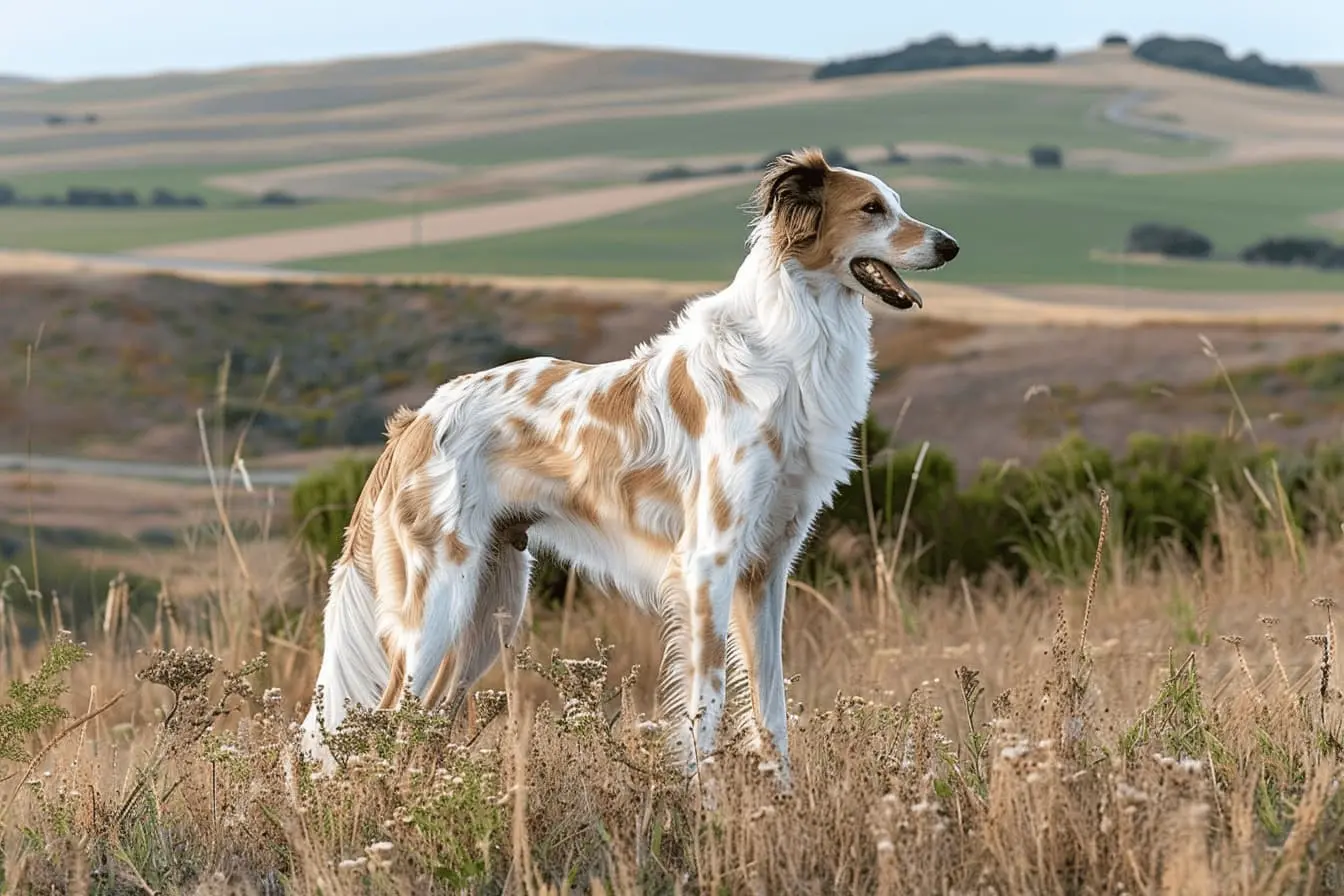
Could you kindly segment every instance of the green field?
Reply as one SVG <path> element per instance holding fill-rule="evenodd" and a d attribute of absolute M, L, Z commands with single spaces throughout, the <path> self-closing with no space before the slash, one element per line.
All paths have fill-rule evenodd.
<path fill-rule="evenodd" d="M 25 197 L 64 195 L 68 187 L 96 187 L 134 190 L 145 203 L 156 186 L 178 193 L 200 195 L 207 203 L 206 208 L 88 208 L 13 206 L 0 208 L 0 248 L 100 253 L 122 252 L 155 245 L 341 224 L 414 213 L 415 205 L 371 200 L 325 200 L 297 206 L 242 206 L 248 197 L 204 185 L 207 179 L 224 174 L 250 172 L 257 168 L 177 168 L 112 169 L 82 172 L 54 172 L 0 177 L 0 183 L 12 185 Z M 427 212 L 519 198 L 528 194 L 520 189 L 503 188 L 489 193 L 435 202 L 421 207 Z M 573 182 L 562 185 L 567 189 L 587 189 L 601 184 Z"/>
<path fill-rule="evenodd" d="M 11 208 L 0 210 L 0 248 L 99 253 L 121 252 L 154 245 L 237 236 L 358 221 L 407 213 L 407 208 L 372 202 L 332 202 L 298 206 L 203 209 L 111 209 Z"/>
<path fill-rule="evenodd" d="M 242 197 L 237 193 L 208 186 L 206 181 L 215 177 L 259 170 L 258 165 L 244 167 L 200 166 L 173 166 L 130 168 L 114 168 L 79 171 L 54 171 L 30 173 L 0 173 L 0 183 L 9 185 L 25 197 L 39 197 L 45 195 L 63 196 L 69 187 L 98 187 L 119 190 L 135 190 L 145 202 L 155 187 L 165 188 L 180 194 L 197 194 L 210 203 L 236 202 Z M 5 215 L 14 210 L 6 208 Z"/>
<path fill-rule="evenodd" d="M 403 208 L 371 201 L 330 201 L 297 206 L 239 206 L 247 197 L 206 185 L 206 181 L 217 176 L 257 170 L 255 167 L 181 166 L 46 172 L 0 176 L 0 183 L 8 184 L 26 198 L 54 195 L 63 197 L 70 187 L 92 187 L 136 191 L 142 203 L 148 201 L 154 188 L 163 187 L 176 193 L 200 195 L 208 205 L 204 208 L 87 208 L 18 206 L 0 207 L 0 248 L 50 250 L 97 253 L 116 252 L 178 241 L 217 238 L 347 222 L 401 213 Z"/>
<path fill-rule="evenodd" d="M 1099 110 L 1116 95 L 1103 90 L 999 84 L 947 85 L 879 96 L 693 114 L 602 120 L 466 139 L 411 151 L 414 156 L 434 161 L 461 164 L 497 164 L 579 155 L 654 157 L 726 153 L 769 154 L 803 145 L 846 146 L 898 143 L 903 141 L 942 142 L 1023 155 L 1035 143 L 1053 143 L 1068 149 L 1102 147 L 1151 154 L 1203 154 L 1211 145 L 1157 137 L 1103 120 Z"/>
<path fill-rule="evenodd" d="M 1211 237 L 1218 258 L 1229 261 L 1241 248 L 1266 236 L 1320 232 L 1308 223 L 1308 216 L 1336 208 L 1344 191 L 1344 165 L 1320 163 L 1176 174 L 1128 176 L 1097 172 L 917 165 L 873 169 L 899 188 L 902 174 L 930 175 L 947 182 L 946 188 L 903 190 L 903 200 L 909 213 L 953 232 L 964 248 L 954 266 L 936 276 L 967 283 L 1095 283 L 1178 289 L 1267 290 L 1331 290 L 1344 288 L 1344 274 L 1211 263 L 1123 264 L 1094 260 L 1094 252 L 1119 252 L 1131 225 L 1147 220 L 1191 226 Z M 373 273 L 448 271 L 487 274 L 641 277 L 688 280 L 727 280 L 741 259 L 748 221 L 740 207 L 748 193 L 745 187 L 715 192 L 599 220 L 510 236 L 297 263 L 300 268 Z"/>

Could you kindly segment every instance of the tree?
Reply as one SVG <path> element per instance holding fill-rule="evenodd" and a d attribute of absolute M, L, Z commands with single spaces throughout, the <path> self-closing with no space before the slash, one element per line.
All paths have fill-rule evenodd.
<path fill-rule="evenodd" d="M 1209 258 L 1213 249 L 1212 242 L 1205 236 L 1187 227 L 1150 222 L 1136 225 L 1130 230 L 1126 245 L 1126 252 L 1144 254 L 1159 254 L 1164 256 L 1182 258 Z"/>
<path fill-rule="evenodd" d="M 1029 149 L 1029 154 L 1032 165 L 1037 168 L 1063 168 L 1063 154 L 1062 149 L 1056 146 L 1038 145 Z"/>

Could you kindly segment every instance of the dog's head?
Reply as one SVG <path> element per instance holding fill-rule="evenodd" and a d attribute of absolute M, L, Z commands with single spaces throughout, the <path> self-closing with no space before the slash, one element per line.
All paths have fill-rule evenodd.
<path fill-rule="evenodd" d="M 935 269 L 954 259 L 960 247 L 948 234 L 903 212 L 898 194 L 879 179 L 865 173 L 829 166 L 821 152 L 810 149 L 780 156 L 767 169 L 753 196 L 754 206 L 768 232 L 769 246 L 778 264 L 791 260 L 810 273 L 828 273 L 853 291 L 874 297 L 899 310 L 922 304 L 921 296 L 901 279 L 897 271 Z"/>

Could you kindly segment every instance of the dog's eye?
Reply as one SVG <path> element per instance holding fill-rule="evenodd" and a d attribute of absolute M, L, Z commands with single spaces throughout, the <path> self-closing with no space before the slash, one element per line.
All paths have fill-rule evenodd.
<path fill-rule="evenodd" d="M 886 207 L 878 200 L 872 200 L 862 207 L 863 212 L 874 215 L 881 215 L 886 213 Z"/>

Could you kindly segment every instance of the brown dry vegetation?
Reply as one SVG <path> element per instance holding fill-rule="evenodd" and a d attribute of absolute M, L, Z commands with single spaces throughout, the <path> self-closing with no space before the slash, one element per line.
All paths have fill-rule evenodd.
<path fill-rule="evenodd" d="M 416 710 L 360 717 L 339 736 L 340 772 L 315 779 L 290 754 L 291 733 L 316 674 L 319 600 L 304 597 L 300 564 L 275 560 L 266 569 L 222 539 L 197 557 L 216 582 L 208 596 L 176 604 L 172 583 L 141 618 L 115 585 L 95 620 L 46 619 L 39 644 L 19 639 L 15 612 L 30 605 L 23 583 L 9 581 L 0 618 L 7 680 L 31 679 L 62 624 L 87 637 L 88 657 L 74 665 L 62 704 L 71 715 L 18 742 L 34 757 L 0 762 L 4 876 L 11 892 L 357 893 L 504 892 L 1337 893 L 1344 856 L 1344 798 L 1336 791 L 1342 753 L 1332 598 L 1344 576 L 1341 543 L 1305 544 L 1241 525 L 1229 508 L 1219 527 L 1223 558 L 1192 567 L 1155 557 L 1139 566 L 1112 537 L 1099 552 L 1093 581 L 941 586 L 914 592 L 875 570 L 901 567 L 894 548 L 869 546 L 843 578 L 792 588 L 785 644 L 795 781 L 791 794 L 778 794 L 754 761 L 727 747 L 704 779 L 688 786 L 659 765 L 652 688 L 660 656 L 653 622 L 611 599 L 533 613 L 522 639 L 481 685 L 465 727 L 449 732 L 439 717 Z M 221 506 L 224 522 L 261 498 L 239 492 Z"/>

